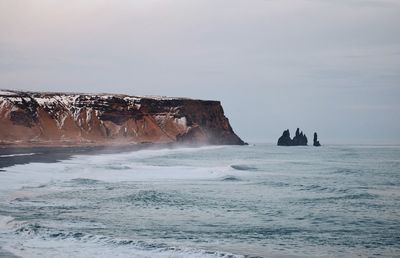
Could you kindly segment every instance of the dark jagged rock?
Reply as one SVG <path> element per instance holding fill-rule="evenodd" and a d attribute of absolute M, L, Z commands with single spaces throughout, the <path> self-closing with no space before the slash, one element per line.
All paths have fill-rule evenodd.
<path fill-rule="evenodd" d="M 313 142 L 313 146 L 317 147 L 321 146 L 320 142 L 318 140 L 318 136 L 316 132 L 314 134 Z"/>
<path fill-rule="evenodd" d="M 295 136 L 292 141 L 292 146 L 307 146 L 308 140 L 306 136 L 302 131 L 300 132 L 299 128 L 297 128 Z"/>
<path fill-rule="evenodd" d="M 292 140 L 290 136 L 290 132 L 288 128 L 287 130 L 284 131 L 282 135 L 278 140 L 278 146 L 291 146 L 292 144 Z"/>
<path fill-rule="evenodd" d="M 289 129 L 285 130 L 282 135 L 278 140 L 277 146 L 307 146 L 308 142 L 308 140 L 305 134 L 298 128 L 297 129 L 295 135 L 293 139 L 291 139 Z"/>

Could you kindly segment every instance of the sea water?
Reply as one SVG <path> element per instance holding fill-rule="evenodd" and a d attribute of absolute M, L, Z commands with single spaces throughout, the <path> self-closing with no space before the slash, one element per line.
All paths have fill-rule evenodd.
<path fill-rule="evenodd" d="M 400 146 L 324 146 L 319 148 L 309 147 L 282 147 L 266 144 L 256 144 L 247 146 L 227 146 L 133 151 L 129 152 L 86 155 L 79 153 L 59 162 L 31 162 L 35 154 L 28 150 L 27 157 L 31 158 L 30 163 L 4 167 L 0 173 L 0 256 L 43 257 L 357 257 L 376 256 L 391 257 L 400 256 Z M 13 150 L 0 157 L 0 162 L 12 158 Z"/>

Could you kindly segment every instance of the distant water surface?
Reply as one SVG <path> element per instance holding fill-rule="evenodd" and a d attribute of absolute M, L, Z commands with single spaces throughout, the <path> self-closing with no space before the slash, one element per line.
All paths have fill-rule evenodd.
<path fill-rule="evenodd" d="M 319 148 L 309 147 L 281 147 L 265 144 L 247 146 L 227 146 L 152 150 L 86 155 L 80 151 L 35 153 L 35 150 L 3 150 L 0 154 L 0 209 L 0 255 L 7 256 L 12 254 L 23 257 L 359 257 L 400 257 L 400 146 L 324 146 Z M 15 154 L 19 163 L 10 167 L 10 156 Z"/>

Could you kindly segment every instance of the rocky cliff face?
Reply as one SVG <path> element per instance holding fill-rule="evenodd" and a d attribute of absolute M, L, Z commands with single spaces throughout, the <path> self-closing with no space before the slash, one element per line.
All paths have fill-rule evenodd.
<path fill-rule="evenodd" d="M 155 143 L 166 143 L 175 142 L 199 144 L 231 144 L 240 145 L 245 144 L 233 131 L 220 103 L 216 101 L 207 101 L 178 98 L 154 97 L 139 97 L 123 95 L 107 94 L 49 93 L 26 92 L 7 90 L 0 90 L 0 145 L 93 145 L 142 143 L 146 142 Z"/>

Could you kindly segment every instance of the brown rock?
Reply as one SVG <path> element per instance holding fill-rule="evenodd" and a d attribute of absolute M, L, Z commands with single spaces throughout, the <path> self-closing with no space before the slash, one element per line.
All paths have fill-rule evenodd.
<path fill-rule="evenodd" d="M 152 97 L 140 97 L 112 94 L 49 93 L 27 92 L 8 90 L 0 90 L 0 145 L 39 146 L 54 145 L 58 146 L 71 145 L 97 145 L 120 144 L 131 144 L 147 142 L 161 143 L 220 144 L 230 144 L 241 145 L 245 144 L 233 131 L 219 101 L 208 101 L 180 98 Z"/>

